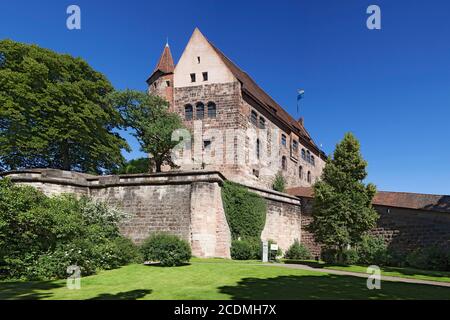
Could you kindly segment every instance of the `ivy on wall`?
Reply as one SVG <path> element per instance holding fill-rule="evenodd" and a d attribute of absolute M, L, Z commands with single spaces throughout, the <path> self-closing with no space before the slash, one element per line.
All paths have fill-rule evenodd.
<path fill-rule="evenodd" d="M 228 223 L 231 231 L 232 240 L 240 239 L 260 239 L 266 220 L 266 214 L 267 208 L 265 200 L 255 193 L 248 191 L 248 189 L 238 184 L 226 180 L 222 188 L 222 196 L 224 208 Z"/>

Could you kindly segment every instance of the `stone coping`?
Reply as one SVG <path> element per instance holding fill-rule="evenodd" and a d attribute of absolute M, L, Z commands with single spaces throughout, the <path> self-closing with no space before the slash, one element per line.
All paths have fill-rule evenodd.
<path fill-rule="evenodd" d="M 209 183 L 217 183 L 221 185 L 227 180 L 221 172 L 201 170 L 195 171 L 172 171 L 159 173 L 139 174 L 130 174 L 99 176 L 71 171 L 66 171 L 54 169 L 30 169 L 5 172 L 0 173 L 0 177 L 9 177 L 13 182 L 32 183 L 44 183 L 55 184 L 94 189 L 112 187 L 150 185 L 174 185 L 189 184 L 202 182 Z M 264 198 L 275 201 L 297 205 L 301 203 L 297 197 L 276 191 L 240 183 L 240 184 Z"/>

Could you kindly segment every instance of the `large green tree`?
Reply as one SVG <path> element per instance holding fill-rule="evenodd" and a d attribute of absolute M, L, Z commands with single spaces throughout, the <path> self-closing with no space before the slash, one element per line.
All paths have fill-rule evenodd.
<path fill-rule="evenodd" d="M 333 248 L 342 253 L 347 247 L 357 244 L 365 233 L 376 225 L 378 215 L 372 207 L 371 203 L 377 188 L 372 184 L 366 184 L 362 181 L 368 176 L 366 171 L 367 163 L 361 156 L 359 142 L 351 133 L 347 133 L 344 138 L 336 147 L 333 156 L 328 159 L 322 174 L 322 179 L 314 185 L 313 221 L 310 225 L 310 229 L 314 232 L 315 240 L 328 248 Z"/>
<path fill-rule="evenodd" d="M 133 134 L 139 142 L 142 150 L 149 154 L 149 159 L 150 171 L 161 172 L 163 165 L 168 165 L 172 167 L 176 167 L 171 156 L 172 150 L 179 142 L 172 140 L 173 133 L 178 129 L 183 128 L 181 119 L 179 115 L 168 110 L 169 105 L 167 101 L 158 96 L 152 95 L 137 91 L 131 90 L 126 90 L 122 92 L 116 92 L 111 95 L 113 103 L 120 112 L 125 120 L 126 126 L 133 129 Z"/>
<path fill-rule="evenodd" d="M 106 96 L 114 90 L 111 84 L 101 73 L 95 71 L 82 59 L 60 54 L 32 45 L 23 44 L 9 40 L 1 40 L 0 45 L 0 169 L 9 170 L 37 167 L 45 167 L 95 173 L 108 172 L 124 162 L 120 149 L 129 149 L 128 144 L 113 130 L 122 123 L 119 112 L 113 108 Z"/>

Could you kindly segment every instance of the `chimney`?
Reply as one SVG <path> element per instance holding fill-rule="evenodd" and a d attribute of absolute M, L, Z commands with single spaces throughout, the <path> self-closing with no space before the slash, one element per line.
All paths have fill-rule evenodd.
<path fill-rule="evenodd" d="M 300 117 L 298 121 L 298 122 L 303 128 L 304 124 L 304 118 L 302 117 Z"/>

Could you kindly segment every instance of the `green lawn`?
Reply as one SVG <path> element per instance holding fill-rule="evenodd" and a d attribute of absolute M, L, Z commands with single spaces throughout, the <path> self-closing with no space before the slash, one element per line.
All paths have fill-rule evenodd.
<path fill-rule="evenodd" d="M 383 281 L 381 290 L 367 290 L 366 279 L 348 276 L 341 276 L 274 266 L 264 266 L 255 261 L 246 263 L 216 259 L 210 260 L 193 260 L 190 265 L 171 268 L 165 268 L 157 266 L 131 265 L 115 270 L 99 272 L 99 274 L 81 279 L 81 290 L 70 290 L 66 288 L 65 281 L 31 282 L 0 282 L 0 299 L 450 299 L 450 288 Z"/>
<path fill-rule="evenodd" d="M 416 279 L 445 282 L 450 282 L 450 272 L 436 271 L 422 270 L 410 268 L 384 267 L 380 267 L 381 269 L 382 275 L 415 279 Z M 308 260 L 307 261 L 283 260 L 283 262 L 288 263 L 294 263 L 303 264 L 318 268 L 322 268 L 345 271 L 362 273 L 366 273 L 367 266 L 353 265 L 345 266 L 326 264 L 322 262 L 319 262 Z"/>

